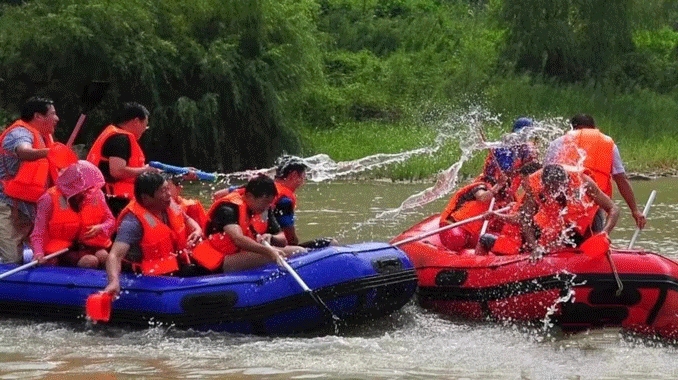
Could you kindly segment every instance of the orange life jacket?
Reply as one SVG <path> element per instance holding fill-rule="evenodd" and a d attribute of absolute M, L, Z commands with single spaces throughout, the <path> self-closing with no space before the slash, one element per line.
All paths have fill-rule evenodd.
<path fill-rule="evenodd" d="M 214 271 L 221 267 L 225 256 L 239 252 L 241 250 L 235 244 L 229 236 L 222 232 L 218 232 L 209 235 L 206 240 L 199 243 L 192 251 L 192 256 L 195 262 L 208 269 Z M 259 215 L 251 216 L 248 208 L 242 197 L 243 191 L 236 190 L 217 200 L 210 208 L 208 212 L 210 220 L 218 208 L 225 204 L 231 204 L 237 206 L 238 210 L 238 224 L 241 228 L 244 235 L 252 239 L 256 238 L 255 234 L 264 234 L 268 229 L 268 221 L 262 219 Z"/>
<path fill-rule="evenodd" d="M 278 181 L 274 181 L 277 191 L 277 195 L 273 201 L 273 205 L 277 204 L 280 199 L 284 197 L 291 199 L 292 203 L 292 209 L 296 209 L 297 200 L 295 192 L 291 189 L 283 185 Z"/>
<path fill-rule="evenodd" d="M 176 254 L 185 249 L 187 244 L 187 235 L 183 212 L 177 204 L 173 203 L 166 209 L 169 225 L 167 225 L 133 199 L 122 211 L 118 218 L 118 225 L 128 213 L 132 213 L 140 222 L 143 230 L 142 238 L 140 245 L 142 256 L 140 267 L 143 275 L 163 275 L 172 273 L 179 269 L 179 263 Z"/>
<path fill-rule="evenodd" d="M 498 227 L 495 227 L 499 234 L 497 235 L 497 239 L 491 249 L 492 252 L 498 255 L 513 255 L 521 253 L 521 251 L 523 244 L 522 230 L 520 225 L 508 223 L 498 223 Z M 517 202 L 514 203 L 509 213 L 514 214 L 520 212 L 524 198 L 524 194 L 520 194 Z"/>
<path fill-rule="evenodd" d="M 200 225 L 201 229 L 205 230 L 207 223 L 207 217 L 206 213 L 202 204 L 199 200 L 193 199 L 186 199 L 180 196 L 175 200 L 186 214 Z"/>
<path fill-rule="evenodd" d="M 291 189 L 287 187 L 277 181 L 274 181 L 277 191 L 277 195 L 271 204 L 276 205 L 281 198 L 286 197 L 290 199 L 292 203 L 292 210 L 296 209 L 297 200 L 295 192 Z M 291 231 L 288 229 L 284 229 L 284 233 L 287 241 L 290 242 L 293 237 Z"/>
<path fill-rule="evenodd" d="M 534 222 L 541 232 L 538 243 L 543 247 L 557 247 L 562 241 L 561 236 L 564 231 L 572 231 L 578 233 L 581 237 L 586 236 L 594 219 L 598 207 L 590 197 L 586 194 L 585 183 L 582 177 L 582 172 L 566 169 L 569 180 L 565 194 L 566 199 L 565 204 L 561 204 L 557 199 L 543 195 L 542 169 L 529 176 L 530 189 L 535 195 L 534 199 L 538 209 L 534 217 Z"/>
<path fill-rule="evenodd" d="M 610 138 L 595 128 L 583 128 L 570 131 L 566 134 L 560 151 L 557 157 L 557 162 L 567 165 L 576 166 L 582 166 L 589 171 L 588 173 L 604 193 L 611 197 L 613 190 L 611 179 L 613 160 L 614 141 Z M 582 164 L 581 159 L 578 149 L 583 150 L 586 155 Z"/>
<path fill-rule="evenodd" d="M 102 151 L 105 143 L 109 137 L 118 134 L 127 135 L 129 138 L 131 149 L 131 155 L 127 163 L 127 167 L 138 168 L 145 166 L 145 157 L 143 151 L 138 143 L 134 134 L 119 128 L 113 125 L 108 125 L 97 138 L 93 144 L 86 159 L 97 167 L 101 161 L 107 162 L 110 158 L 102 156 Z M 134 199 L 134 185 L 135 177 L 130 177 L 112 182 L 107 182 L 103 190 L 108 194 L 128 199 Z"/>
<path fill-rule="evenodd" d="M 505 223 L 502 228 L 500 233 L 491 250 L 494 253 L 498 255 L 515 255 L 521 253 L 521 248 L 523 244 L 522 233 L 520 226 L 508 223 Z"/>
<path fill-rule="evenodd" d="M 84 238 L 83 235 L 91 226 L 102 223 L 105 216 L 105 210 L 106 204 L 101 205 L 96 199 L 88 202 L 83 202 L 80 212 L 75 212 L 70 206 L 65 196 L 55 187 L 51 187 L 47 192 L 50 196 L 52 203 L 52 214 L 48 224 L 47 232 L 49 237 L 45 243 L 44 252 L 51 253 L 67 248 L 72 247 L 76 241 L 88 247 L 101 248 L 109 248 L 112 243 L 110 237 L 102 232 L 92 237 Z"/>
<path fill-rule="evenodd" d="M 441 227 L 446 225 L 476 216 L 488 211 L 489 204 L 476 200 L 474 193 L 478 190 L 483 189 L 487 189 L 489 185 L 483 182 L 472 182 L 459 190 L 453 195 L 440 217 L 440 225 Z M 481 229 L 482 229 L 483 219 L 477 221 L 468 223 L 459 227 L 473 235 L 476 240 Z"/>
<path fill-rule="evenodd" d="M 93 236 L 85 238 L 84 235 L 92 226 L 102 224 L 106 217 L 106 213 L 108 206 L 105 202 L 101 203 L 99 198 L 93 196 L 92 199 L 88 199 L 87 202 L 82 202 L 79 214 L 82 221 L 82 228 L 78 237 L 78 241 L 82 244 L 88 247 L 109 249 L 112 244 L 111 237 L 102 231 Z"/>
<path fill-rule="evenodd" d="M 7 196 L 24 201 L 32 203 L 36 203 L 40 196 L 45 193 L 50 184 L 56 180 L 57 174 L 57 169 L 51 165 L 47 158 L 42 158 L 31 161 L 26 161 L 20 160 L 18 170 L 15 176 L 11 178 L 3 178 L 2 181 L 4 192 Z M 33 140 L 32 149 L 39 149 L 50 148 L 54 143 L 52 135 L 42 136 L 39 131 L 20 120 L 17 120 L 0 134 L 0 147 L 3 153 L 8 153 L 1 146 L 4 139 L 9 132 L 16 128 L 21 127 L 26 129 L 32 134 Z"/>
<path fill-rule="evenodd" d="M 71 208 L 65 196 L 54 186 L 47 190 L 47 194 L 49 194 L 52 202 L 52 213 L 47 226 L 48 238 L 45 243 L 43 248 L 45 253 L 53 253 L 62 249 L 70 248 L 77 239 L 81 230 L 82 222 L 80 215 Z"/>

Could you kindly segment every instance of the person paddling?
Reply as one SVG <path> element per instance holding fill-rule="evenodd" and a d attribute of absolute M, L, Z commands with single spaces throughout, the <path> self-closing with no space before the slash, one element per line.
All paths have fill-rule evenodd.
<path fill-rule="evenodd" d="M 306 252 L 304 248 L 287 244 L 287 240 L 276 220 L 271 209 L 271 205 L 278 193 L 273 180 L 265 175 L 260 175 L 248 181 L 245 187 L 236 189 L 216 200 L 208 212 L 208 225 L 206 231 L 208 238 L 196 246 L 192 253 L 193 260 L 210 271 L 217 271 L 230 272 L 248 269 L 275 262 L 278 255 L 286 257 L 295 253 Z"/>
<path fill-rule="evenodd" d="M 496 148 L 490 150 L 484 164 L 482 174 L 471 183 L 463 187 L 454 194 L 441 214 L 439 223 L 441 227 L 476 216 L 488 211 L 492 199 L 494 199 L 494 209 L 499 209 L 514 201 L 520 184 L 519 169 L 525 165 L 535 161 L 538 154 L 531 144 L 520 144 L 520 145 Z M 476 247 L 483 224 L 482 220 L 470 223 L 444 231 L 440 235 L 441 242 L 450 250 L 457 251 Z M 515 120 L 511 133 L 519 133 L 534 124 L 531 118 L 522 117 Z M 501 223 L 493 223 L 490 227 L 490 232 L 501 230 Z"/>
<path fill-rule="evenodd" d="M 589 173 L 598 186 L 609 198 L 613 194 L 612 180 L 614 180 L 621 195 L 627 204 L 638 228 L 643 229 L 646 224 L 647 220 L 637 205 L 632 187 L 626 175 L 624 166 L 617 146 L 612 138 L 604 134 L 598 129 L 592 116 L 585 114 L 577 114 L 570 121 L 572 130 L 550 143 L 545 156 L 545 164 L 553 163 L 574 166 L 583 166 Z M 599 213 L 596 217 L 596 229 L 600 229 L 603 215 Z"/>
<path fill-rule="evenodd" d="M 544 254 L 570 247 L 578 246 L 593 233 L 591 229 L 595 215 L 599 208 L 608 214 L 602 232 L 609 234 L 618 221 L 619 209 L 591 178 L 575 168 L 566 168 L 562 165 L 550 164 L 527 177 L 527 186 L 524 199 L 519 209 L 520 214 L 512 216 L 518 220 L 510 220 L 510 217 L 494 214 L 489 217 L 500 218 L 506 222 L 519 224 L 525 243 L 525 248 L 531 252 L 532 259 L 539 259 Z M 494 251 L 496 240 L 481 238 L 485 249 Z M 519 253 L 522 244 L 514 244 L 516 251 L 503 253 Z M 511 240 L 512 236 L 502 236 Z"/>
<path fill-rule="evenodd" d="M 282 155 L 277 161 L 274 181 L 277 192 L 272 204 L 273 213 L 278 223 L 284 234 L 288 244 L 293 245 L 298 245 L 309 249 L 322 248 L 332 245 L 338 245 L 336 239 L 329 237 L 319 238 L 300 243 L 296 228 L 297 190 L 303 186 L 306 180 L 306 173 L 309 167 L 302 158 L 290 155 Z M 238 187 L 230 187 L 217 191 L 214 195 L 215 199 L 221 198 Z"/>

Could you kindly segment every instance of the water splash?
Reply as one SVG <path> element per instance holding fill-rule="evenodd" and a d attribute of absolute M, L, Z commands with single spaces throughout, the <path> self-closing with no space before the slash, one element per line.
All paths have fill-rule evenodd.
<path fill-rule="evenodd" d="M 437 127 L 437 135 L 432 146 L 392 154 L 380 153 L 349 161 L 335 161 L 325 154 L 320 154 L 300 159 L 308 165 L 307 180 L 318 183 L 351 176 L 390 165 L 404 162 L 415 156 L 432 155 L 436 153 L 451 140 L 458 141 L 461 152 L 459 159 L 437 174 L 435 183 L 430 187 L 405 199 L 399 207 L 379 213 L 374 218 L 354 224 L 353 230 L 380 220 L 396 218 L 404 211 L 422 207 L 452 192 L 457 186 L 460 171 L 464 164 L 479 152 L 497 148 L 508 148 L 523 145 L 527 143 L 533 144 L 539 153 L 539 159 L 542 163 L 549 143 L 555 138 L 562 135 L 569 125 L 565 118 L 549 118 L 542 120 L 534 120 L 532 128 L 524 128 L 516 133 L 507 132 L 500 135 L 497 141 L 489 141 L 483 132 L 502 130 L 501 115 L 493 114 L 480 106 L 473 106 L 468 109 L 456 111 L 441 125 Z M 218 182 L 211 187 L 213 191 L 217 185 L 228 185 L 233 181 L 247 180 L 257 175 L 264 174 L 272 176 L 275 172 L 275 167 L 218 174 Z M 348 231 L 340 231 L 337 236 L 341 236 Z"/>
<path fill-rule="evenodd" d="M 567 271 L 563 271 L 556 274 L 556 279 L 563 282 L 566 293 L 555 300 L 553 304 L 548 307 L 546 313 L 541 321 L 542 325 L 542 330 L 546 332 L 550 331 L 554 327 L 554 323 L 551 318 L 559 310 L 559 305 L 575 301 L 575 294 L 574 287 L 584 285 L 587 281 L 575 282 L 577 276 Z"/>

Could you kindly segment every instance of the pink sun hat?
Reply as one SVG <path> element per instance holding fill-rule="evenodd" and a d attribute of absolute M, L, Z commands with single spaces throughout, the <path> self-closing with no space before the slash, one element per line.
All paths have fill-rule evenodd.
<path fill-rule="evenodd" d="M 103 175 L 99 169 L 96 166 L 89 162 L 84 160 L 80 160 L 68 166 L 59 176 L 56 181 L 56 186 L 66 198 L 68 198 L 93 188 L 100 189 L 105 185 L 105 180 Z"/>

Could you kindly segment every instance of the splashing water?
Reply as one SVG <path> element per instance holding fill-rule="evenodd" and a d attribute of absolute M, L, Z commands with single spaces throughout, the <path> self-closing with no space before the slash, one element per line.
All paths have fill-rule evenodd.
<path fill-rule="evenodd" d="M 546 313 L 541 321 L 543 331 L 549 331 L 555 326 L 551 318 L 558 310 L 558 305 L 575 301 L 575 294 L 574 287 L 586 284 L 585 280 L 579 283 L 575 282 L 576 275 L 563 270 L 556 276 L 558 280 L 564 281 L 564 285 L 567 293 L 556 299 L 553 304 L 548 307 Z"/>
<path fill-rule="evenodd" d="M 448 194 L 457 187 L 458 175 L 464 164 L 478 152 L 490 149 L 515 147 L 529 143 L 534 145 L 539 155 L 538 159 L 543 162 L 546 147 L 555 138 L 561 136 L 568 127 L 568 121 L 563 118 L 549 118 L 542 120 L 534 120 L 532 127 L 523 129 L 515 133 L 503 133 L 497 141 L 487 141 L 483 131 L 502 129 L 500 115 L 493 114 L 479 106 L 473 106 L 466 110 L 461 110 L 451 115 L 445 123 L 438 127 L 438 134 L 432 147 L 425 147 L 392 154 L 380 153 L 349 161 L 334 161 L 327 154 L 322 154 L 301 158 L 308 166 L 307 180 L 318 183 L 349 176 L 406 161 L 415 156 L 436 154 L 449 140 L 458 140 L 461 151 L 461 157 L 449 167 L 437 174 L 434 185 L 418 193 L 411 195 L 404 200 L 399 207 L 385 211 L 366 221 L 356 223 L 351 229 L 353 230 L 386 218 L 396 218 L 404 211 L 422 207 Z M 218 180 L 215 185 L 229 185 L 232 180 L 247 180 L 257 175 L 263 174 L 274 176 L 275 167 L 218 174 Z M 337 236 L 341 236 L 348 231 L 341 231 Z"/>

